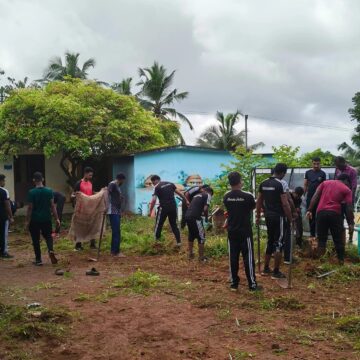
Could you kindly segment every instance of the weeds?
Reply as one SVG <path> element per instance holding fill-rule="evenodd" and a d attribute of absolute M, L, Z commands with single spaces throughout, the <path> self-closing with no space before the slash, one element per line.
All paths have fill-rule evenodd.
<path fill-rule="evenodd" d="M 48 289 L 59 288 L 58 284 L 53 283 L 49 282 L 45 283 L 47 282 L 42 282 L 33 287 L 33 290 L 38 291 L 44 289 Z"/>
<path fill-rule="evenodd" d="M 229 359 L 232 360 L 241 360 L 250 359 L 255 357 L 255 355 L 246 351 L 239 350 L 237 349 L 233 349 L 229 354 Z"/>
<path fill-rule="evenodd" d="M 165 285 L 165 281 L 158 275 L 146 272 L 139 269 L 138 270 L 124 279 L 117 279 L 113 281 L 112 286 L 114 288 L 119 288 L 126 289 L 134 293 L 144 295 L 148 295 L 151 289 L 158 288 Z"/>
<path fill-rule="evenodd" d="M 66 326 L 72 321 L 71 315 L 66 310 L 52 310 L 44 308 L 37 309 L 36 313 L 21 306 L 0 304 L 0 332 L 4 338 L 17 338 L 26 340 L 29 339 L 34 340 L 38 338 L 45 337 L 57 338 L 60 337 L 64 334 Z"/>
<path fill-rule="evenodd" d="M 298 310 L 302 309 L 306 306 L 297 299 L 293 297 L 281 296 L 280 297 L 276 297 L 269 299 L 263 299 L 260 301 L 260 305 L 262 309 L 267 310 L 275 309 L 290 310 Z"/>
<path fill-rule="evenodd" d="M 90 294 L 80 293 L 73 299 L 73 301 L 78 302 L 90 301 L 91 300 L 91 296 Z"/>

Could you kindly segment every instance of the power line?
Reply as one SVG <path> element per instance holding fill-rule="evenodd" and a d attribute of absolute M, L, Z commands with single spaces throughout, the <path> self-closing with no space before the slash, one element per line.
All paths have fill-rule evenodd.
<path fill-rule="evenodd" d="M 284 123 L 294 125 L 298 125 L 324 129 L 342 131 L 347 132 L 352 131 L 352 129 L 343 127 L 334 126 L 322 124 L 316 124 L 307 122 L 295 121 L 286 120 L 270 118 L 262 116 L 252 114 L 248 114 L 250 118 L 251 117 L 261 121 L 268 121 L 273 122 Z M 196 111 L 184 111 L 185 114 L 194 115 L 210 115 L 214 116 L 214 112 Z"/>

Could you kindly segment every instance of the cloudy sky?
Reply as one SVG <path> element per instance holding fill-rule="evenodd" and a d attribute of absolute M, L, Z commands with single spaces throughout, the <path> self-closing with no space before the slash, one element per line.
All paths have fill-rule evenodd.
<path fill-rule="evenodd" d="M 80 52 L 83 60 L 94 56 L 98 65 L 90 72 L 90 77 L 110 82 L 119 81 L 125 77 L 137 77 L 137 68 L 151 65 L 155 59 L 170 69 L 177 69 L 175 87 L 190 92 L 189 98 L 178 105 L 178 109 L 189 116 L 195 128 L 195 133 L 183 128 L 188 143 L 193 143 L 197 135 L 213 121 L 216 110 L 231 112 L 239 109 L 249 115 L 249 143 L 263 141 L 266 145 L 263 151 L 271 151 L 271 146 L 283 144 L 300 145 L 304 152 L 318 147 L 336 152 L 337 144 L 349 140 L 353 126 L 347 112 L 355 92 L 360 90 L 360 49 L 358 45 L 360 36 L 360 1 L 356 0 L 221 0 L 30 0 L 0 0 L 1 39 L 0 44 L 0 67 L 16 79 L 28 76 L 32 79 L 39 79 L 51 56 L 63 54 L 66 50 Z"/>

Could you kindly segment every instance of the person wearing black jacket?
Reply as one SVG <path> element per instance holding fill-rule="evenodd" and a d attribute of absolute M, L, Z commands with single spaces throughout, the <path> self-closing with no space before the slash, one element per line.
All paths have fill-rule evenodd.
<path fill-rule="evenodd" d="M 242 190 L 242 186 L 241 175 L 237 172 L 229 172 L 228 179 L 232 190 L 225 194 L 223 201 L 228 214 L 227 226 L 230 263 L 231 282 L 230 289 L 236 291 L 239 285 L 239 278 L 238 274 L 239 266 L 239 258 L 242 253 L 248 285 L 250 291 L 260 290 L 263 288 L 258 285 L 256 281 L 253 245 L 253 238 L 251 220 L 251 214 L 255 207 L 255 200 L 252 194 Z"/>

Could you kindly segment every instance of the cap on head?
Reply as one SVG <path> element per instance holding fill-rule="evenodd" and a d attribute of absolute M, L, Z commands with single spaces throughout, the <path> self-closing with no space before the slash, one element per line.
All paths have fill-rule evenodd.
<path fill-rule="evenodd" d="M 228 173 L 228 179 L 229 183 L 231 186 L 235 186 L 240 184 L 242 179 L 240 173 L 236 171 L 235 171 Z"/>
<path fill-rule="evenodd" d="M 40 172 L 35 172 L 33 175 L 33 180 L 36 182 L 42 182 L 43 180 L 43 174 Z"/>

